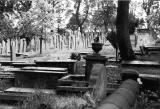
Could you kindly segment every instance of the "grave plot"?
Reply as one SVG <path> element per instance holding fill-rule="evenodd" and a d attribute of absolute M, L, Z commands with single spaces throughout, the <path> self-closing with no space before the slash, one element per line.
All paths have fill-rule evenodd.
<path fill-rule="evenodd" d="M 52 89 L 56 88 L 57 84 L 57 80 L 67 74 L 68 74 L 67 68 L 62 68 L 40 67 L 24 67 L 19 70 L 14 70 L 10 72 L 16 73 L 15 74 L 15 85 L 16 87 L 33 88 L 41 88 Z"/>
<path fill-rule="evenodd" d="M 36 66 L 43 67 L 55 67 L 68 68 L 68 73 L 70 74 L 74 74 L 74 64 L 78 61 L 74 60 L 53 60 L 43 61 L 37 60 L 36 62 L 35 60 Z"/>
<path fill-rule="evenodd" d="M 29 97 L 34 93 L 39 92 L 43 93 L 52 94 L 54 93 L 54 89 L 56 89 L 57 85 L 57 80 L 62 77 L 68 74 L 68 69 L 66 68 L 48 67 L 41 67 L 27 66 L 29 67 L 15 68 L 11 68 L 10 70 L 4 71 L 6 76 L 10 79 L 12 79 L 7 76 L 10 74 L 15 74 L 13 75 L 9 75 L 15 80 L 11 83 L 15 83 L 12 86 L 6 89 L 0 93 L 0 101 L 4 102 L 7 101 L 7 102 L 12 101 L 17 102 L 25 100 Z M 8 73 L 6 72 L 10 72 L 11 73 Z M 1 76 L 3 76 L 2 74 Z"/>

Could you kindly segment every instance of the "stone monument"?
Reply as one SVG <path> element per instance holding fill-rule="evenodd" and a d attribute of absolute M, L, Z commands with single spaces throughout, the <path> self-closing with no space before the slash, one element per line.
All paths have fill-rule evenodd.
<path fill-rule="evenodd" d="M 85 57 L 83 58 L 86 60 L 85 73 L 85 79 L 88 81 L 90 77 L 91 73 L 91 71 L 93 67 L 94 64 L 101 64 L 105 65 L 108 59 L 106 57 L 99 54 L 99 51 L 103 50 L 102 49 L 103 44 L 102 43 L 94 42 L 96 43 L 92 43 L 92 48 L 94 52 L 93 54 L 88 55 Z"/>

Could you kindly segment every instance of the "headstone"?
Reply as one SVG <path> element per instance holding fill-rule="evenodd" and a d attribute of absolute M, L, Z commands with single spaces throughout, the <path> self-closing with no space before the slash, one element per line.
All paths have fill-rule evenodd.
<path fill-rule="evenodd" d="M 89 80 L 91 74 L 91 70 L 92 70 L 94 64 L 101 64 L 105 65 L 108 59 L 104 56 L 103 56 L 96 54 L 90 54 L 92 55 L 88 55 L 85 57 L 83 58 L 86 60 L 86 64 L 85 71 L 86 80 Z"/>
<path fill-rule="evenodd" d="M 11 61 L 17 60 L 16 59 L 16 55 L 15 51 L 16 53 L 15 44 L 13 41 L 11 48 L 10 55 L 11 53 Z"/>
<path fill-rule="evenodd" d="M 91 69 L 90 81 L 89 79 L 91 87 L 95 88 L 94 89 L 93 94 L 94 98 L 96 101 L 97 102 L 98 102 L 104 98 L 106 96 L 107 92 L 107 85 L 108 81 L 107 78 L 106 67 L 102 64 L 94 64 L 92 70 Z"/>
<path fill-rule="evenodd" d="M 117 82 L 117 80 L 120 80 L 120 71 L 118 67 L 119 66 L 111 65 L 106 65 L 108 66 L 104 66 L 106 67 L 106 71 L 108 80 L 108 82 L 113 83 Z"/>

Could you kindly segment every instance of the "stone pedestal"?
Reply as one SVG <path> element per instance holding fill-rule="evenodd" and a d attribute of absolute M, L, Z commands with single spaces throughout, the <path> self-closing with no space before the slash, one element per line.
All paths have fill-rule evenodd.
<path fill-rule="evenodd" d="M 108 59 L 109 58 L 104 57 L 106 56 L 102 56 L 99 54 L 91 54 L 93 55 L 88 55 L 85 57 L 83 58 L 86 60 L 85 73 L 85 79 L 88 80 L 89 80 L 91 74 L 91 70 L 92 70 L 94 64 L 101 64 L 105 65 Z"/>

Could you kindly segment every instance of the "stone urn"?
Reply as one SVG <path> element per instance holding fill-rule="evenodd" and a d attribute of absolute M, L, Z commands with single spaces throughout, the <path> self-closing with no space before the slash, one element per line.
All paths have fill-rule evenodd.
<path fill-rule="evenodd" d="M 99 51 L 103 50 L 102 49 L 103 44 L 101 43 L 100 43 L 94 42 L 96 43 L 92 43 L 92 48 L 95 53 L 95 54 L 99 54 Z"/>

